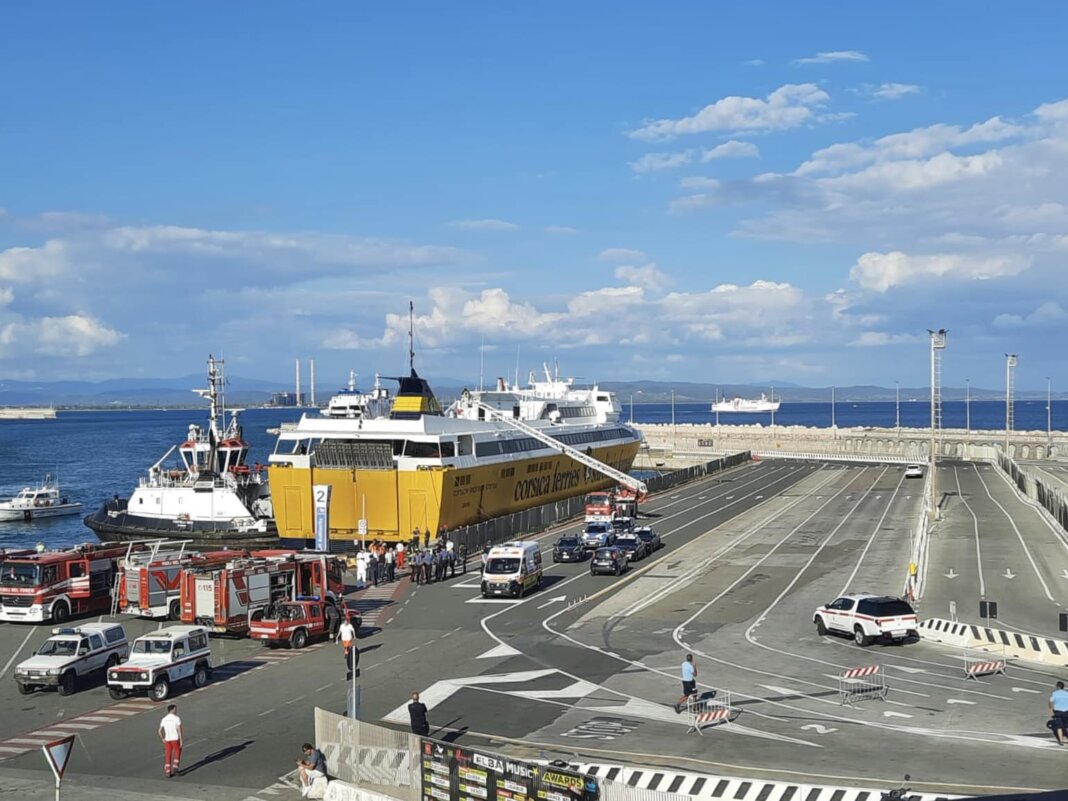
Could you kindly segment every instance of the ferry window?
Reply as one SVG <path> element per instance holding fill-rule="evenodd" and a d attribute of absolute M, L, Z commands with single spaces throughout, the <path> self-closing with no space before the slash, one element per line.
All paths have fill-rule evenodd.
<path fill-rule="evenodd" d="M 514 419 L 519 419 L 520 415 L 520 405 L 514 405 L 512 410 L 512 414 Z"/>
<path fill-rule="evenodd" d="M 408 441 L 405 446 L 405 455 L 414 458 L 440 458 L 441 454 L 437 443 L 433 442 L 424 442 Z"/>
<path fill-rule="evenodd" d="M 441 458 L 452 458 L 455 454 L 455 447 L 454 442 L 450 441 L 441 442 Z"/>

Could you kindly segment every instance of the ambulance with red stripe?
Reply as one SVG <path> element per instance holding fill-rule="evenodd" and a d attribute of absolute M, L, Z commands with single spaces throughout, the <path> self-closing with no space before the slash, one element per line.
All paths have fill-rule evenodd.
<path fill-rule="evenodd" d="M 863 647 L 879 639 L 886 639 L 898 642 L 918 636 L 918 618 L 912 607 L 903 599 L 886 596 L 876 596 L 867 592 L 842 596 L 816 609 L 813 619 L 820 637 L 830 633 L 838 633 L 851 636 L 857 645 Z"/>

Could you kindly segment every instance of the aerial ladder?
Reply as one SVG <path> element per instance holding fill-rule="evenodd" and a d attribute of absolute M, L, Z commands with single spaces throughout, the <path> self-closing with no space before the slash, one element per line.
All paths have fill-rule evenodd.
<path fill-rule="evenodd" d="M 647 493 L 647 487 L 645 483 L 631 475 L 613 468 L 581 450 L 565 444 L 549 434 L 515 419 L 506 412 L 477 400 L 472 404 L 484 412 L 487 418 L 500 421 L 546 444 L 577 462 L 610 478 L 636 492 L 639 498 L 644 497 Z"/>

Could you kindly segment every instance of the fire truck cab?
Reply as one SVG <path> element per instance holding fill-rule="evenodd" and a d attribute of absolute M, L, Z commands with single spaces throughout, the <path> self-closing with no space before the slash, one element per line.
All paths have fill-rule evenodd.
<path fill-rule="evenodd" d="M 610 523 L 614 513 L 614 493 L 609 491 L 588 493 L 584 500 L 585 510 L 585 522 Z"/>
<path fill-rule="evenodd" d="M 61 625 L 72 616 L 110 611 L 112 589 L 118 561 L 126 552 L 127 546 L 107 543 L 99 544 L 86 543 L 72 548 L 6 557 L 0 564 L 0 621 L 42 623 L 49 620 Z"/>

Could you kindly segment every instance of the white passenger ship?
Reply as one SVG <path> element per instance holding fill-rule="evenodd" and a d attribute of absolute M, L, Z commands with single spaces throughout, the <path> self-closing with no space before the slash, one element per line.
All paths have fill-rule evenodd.
<path fill-rule="evenodd" d="M 715 413 L 763 413 L 779 411 L 780 401 L 768 399 L 762 392 L 759 400 L 747 399 L 739 397 L 714 402 L 711 407 L 711 411 Z"/>

